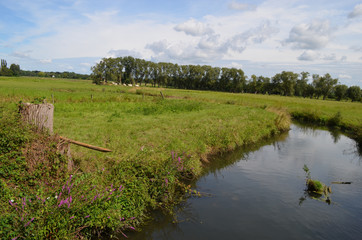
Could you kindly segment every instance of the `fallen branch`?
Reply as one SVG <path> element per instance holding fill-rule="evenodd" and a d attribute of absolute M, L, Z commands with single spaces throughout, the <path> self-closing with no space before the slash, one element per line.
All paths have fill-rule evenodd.
<path fill-rule="evenodd" d="M 70 139 L 60 136 L 59 137 L 59 138 L 70 143 L 72 143 L 76 145 L 84 147 L 95 150 L 103 152 L 111 152 L 112 150 L 104 148 L 91 145 L 77 141 Z"/>

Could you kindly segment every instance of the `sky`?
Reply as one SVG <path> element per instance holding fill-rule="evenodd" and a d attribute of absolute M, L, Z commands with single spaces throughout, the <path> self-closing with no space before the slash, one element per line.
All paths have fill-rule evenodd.
<path fill-rule="evenodd" d="M 114 57 L 131 56 L 157 62 L 169 62 L 181 64 L 194 64 L 241 68 L 249 78 L 252 74 L 270 77 L 283 71 L 292 71 L 298 73 L 305 71 L 310 73 L 323 75 L 328 72 L 342 84 L 362 86 L 362 1 L 347 0 L 231 0 L 115 0 L 0 0 L 0 58 L 7 60 L 8 65 L 15 63 L 25 70 L 56 71 L 69 71 L 79 73 L 91 73 L 90 68 L 105 57 Z"/>

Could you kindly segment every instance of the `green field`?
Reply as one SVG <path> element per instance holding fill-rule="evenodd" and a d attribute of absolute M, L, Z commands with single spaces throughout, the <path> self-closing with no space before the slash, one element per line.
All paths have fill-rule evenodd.
<path fill-rule="evenodd" d="M 278 131 L 274 123 L 277 117 L 275 113 L 265 110 L 265 107 L 257 107 L 232 103 L 227 101 L 230 94 L 224 94 L 196 92 L 191 94 L 199 94 L 200 98 L 189 99 L 189 91 L 176 91 L 175 97 L 170 96 L 169 92 L 164 90 L 167 99 L 162 99 L 159 90 L 149 88 L 137 90 L 133 88 L 114 86 L 96 86 L 87 81 L 74 81 L 55 79 L 27 78 L 1 78 L 0 82 L 1 90 L 0 95 L 2 101 L 17 103 L 18 101 L 29 102 L 38 97 L 44 97 L 55 105 L 54 130 L 59 135 L 87 143 L 112 149 L 112 153 L 107 154 L 95 152 L 87 149 L 74 147 L 74 153 L 87 158 L 87 168 L 94 164 L 102 164 L 102 161 L 91 160 L 105 157 L 117 160 L 128 159 L 140 154 L 140 149 L 147 153 L 148 161 L 167 159 L 170 155 L 171 151 L 186 152 L 192 155 L 192 159 L 196 161 L 210 153 L 234 149 L 238 145 L 253 143 Z M 149 96 L 152 91 L 158 91 L 157 96 Z M 197 175 L 200 169 L 194 166 L 194 170 Z M 211 102 L 213 96 L 217 97 Z M 143 90 L 147 94 L 142 94 Z"/>
<path fill-rule="evenodd" d="M 158 208 L 170 211 L 179 198 L 190 192 L 187 182 L 190 178 L 197 178 L 202 173 L 203 167 L 216 153 L 233 150 L 239 146 L 254 144 L 289 128 L 289 114 L 294 117 L 323 125 L 338 127 L 350 132 L 357 140 L 361 135 L 362 109 L 360 103 L 328 101 L 277 96 L 166 89 L 144 87 L 104 86 L 94 85 L 89 81 L 23 77 L 14 78 L 0 77 L 1 136 L 5 139 L 1 143 L 0 174 L 0 188 L 1 198 L 0 210 L 3 214 L 0 219 L 0 236 L 32 238 L 74 238 L 77 234 L 87 238 L 95 234 L 105 232 L 118 232 L 142 225 L 150 209 Z M 37 162 L 31 170 L 27 158 L 22 157 L 24 151 L 16 150 L 17 146 L 27 149 L 37 136 L 13 122 L 18 102 L 30 102 L 39 97 L 45 97 L 47 102 L 54 103 L 54 132 L 62 136 L 90 144 L 111 149 L 112 153 L 102 153 L 73 145 L 71 151 L 76 166 L 72 172 L 64 171 L 64 160 L 58 156 L 50 158 L 58 168 Z M 29 227 L 24 228 L 23 217 L 8 204 L 10 198 L 21 204 L 23 197 L 32 198 L 34 203 L 39 195 L 44 201 L 50 196 L 57 196 L 70 181 L 69 174 L 73 174 L 74 189 L 65 195 L 76 199 L 69 208 L 59 208 L 60 200 L 51 198 L 48 205 L 33 205 L 25 210 L 29 222 Z M 98 194 L 109 191 L 114 186 L 121 186 L 119 195 L 95 202 L 83 199 L 100 198 Z M 56 143 L 48 146 L 50 152 Z M 53 175 L 43 173 L 52 170 Z M 54 213 L 48 216 L 43 212 Z"/>

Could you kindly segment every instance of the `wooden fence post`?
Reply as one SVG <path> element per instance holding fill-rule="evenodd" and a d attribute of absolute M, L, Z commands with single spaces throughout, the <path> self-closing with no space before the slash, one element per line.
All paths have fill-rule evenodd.
<path fill-rule="evenodd" d="M 51 135 L 53 132 L 53 125 L 54 109 L 54 105 L 46 103 L 42 104 L 40 104 L 22 103 L 19 110 L 23 120 L 28 123 L 36 126 L 38 131 L 48 131 Z"/>

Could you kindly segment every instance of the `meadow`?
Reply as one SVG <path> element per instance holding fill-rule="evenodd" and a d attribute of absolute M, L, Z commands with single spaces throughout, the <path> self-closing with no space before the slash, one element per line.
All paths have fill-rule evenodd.
<path fill-rule="evenodd" d="M 350 132 L 357 140 L 360 135 L 362 115 L 361 103 L 342 102 L 263 95 L 223 93 L 219 92 L 180 90 L 147 87 L 103 86 L 95 85 L 86 80 L 69 80 L 49 78 L 15 77 L 0 77 L 0 99 L 1 113 L 0 122 L 1 138 L 0 179 L 1 205 L 0 236 L 7 238 L 89 238 L 94 235 L 137 230 L 146 220 L 151 209 L 159 208 L 171 212 L 173 205 L 189 194 L 197 194 L 191 190 L 187 182 L 201 175 L 204 168 L 214 155 L 222 152 L 231 151 L 241 146 L 252 145 L 288 129 L 290 122 L 290 116 L 323 125 L 338 127 Z M 56 139 L 49 136 L 39 136 L 26 127 L 17 122 L 16 112 L 18 102 L 30 102 L 43 97 L 55 106 L 54 119 L 54 132 L 58 135 L 86 143 L 111 149 L 111 153 L 102 153 L 76 146 L 71 147 L 75 168 L 71 173 L 65 169 L 66 159 L 56 152 Z M 37 161 L 29 169 L 29 162 L 24 155 L 24 149 L 30 149 L 39 138 L 46 147 L 51 164 Z M 23 205 L 21 213 L 16 206 Z M 31 203 L 24 204 L 27 199 L 32 199 Z"/>

